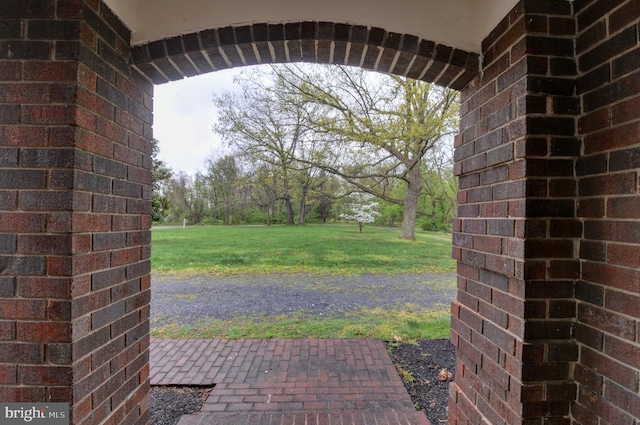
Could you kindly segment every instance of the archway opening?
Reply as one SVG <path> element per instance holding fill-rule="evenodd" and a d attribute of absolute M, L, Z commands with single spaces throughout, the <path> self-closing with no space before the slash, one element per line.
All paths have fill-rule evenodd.
<path fill-rule="evenodd" d="M 260 279 L 253 279 L 253 293 L 245 293 L 245 295 L 240 295 L 236 294 L 230 297 L 225 297 L 225 290 L 220 289 L 226 287 L 223 279 L 212 279 L 217 281 L 218 286 L 211 286 L 215 288 L 213 298 L 220 298 L 217 303 L 228 304 L 236 304 L 238 308 L 242 308 L 240 300 L 249 303 L 260 304 L 256 308 L 258 309 L 263 307 L 265 301 L 270 301 L 271 295 L 277 292 L 284 292 L 299 305 L 300 310 L 305 310 L 305 307 L 317 307 L 310 313 L 316 316 L 312 318 L 307 316 L 302 319 L 301 314 L 309 314 L 308 311 L 286 311 L 291 304 L 283 305 L 282 299 L 274 303 L 277 310 L 282 314 L 284 307 L 284 311 L 289 317 L 289 323 L 296 321 L 303 322 L 301 321 L 309 322 L 313 319 L 319 323 L 323 320 L 317 321 L 319 315 L 321 320 L 324 313 L 325 326 L 328 321 L 331 325 L 339 319 L 344 321 L 344 317 L 339 318 L 335 317 L 336 310 L 342 310 L 341 313 L 345 313 L 345 309 L 344 305 L 339 305 L 338 299 L 343 298 L 347 298 L 350 282 L 354 285 L 353 291 L 364 291 L 362 284 L 363 279 L 355 279 L 352 277 L 336 275 L 338 276 L 329 277 L 325 285 L 319 284 L 326 297 L 324 298 L 318 298 L 318 292 L 311 291 L 311 286 L 319 283 L 320 278 L 315 278 L 308 282 L 304 279 L 294 277 L 286 276 L 277 276 L 273 278 L 261 276 Z M 198 280 L 187 277 L 186 281 L 181 282 L 183 292 L 176 292 L 176 286 L 170 288 L 169 279 L 162 278 L 160 284 L 156 285 L 152 284 L 152 335 L 161 336 L 167 336 L 167 322 L 163 322 L 164 330 L 159 330 L 160 325 L 156 326 L 158 318 L 154 316 L 154 295 L 158 305 L 166 305 L 170 304 L 177 308 L 182 304 L 186 306 L 191 301 L 198 299 L 205 304 L 216 304 L 203 299 L 208 298 L 202 290 L 203 286 Z M 449 273 L 447 276 L 439 276 L 435 278 L 435 286 L 433 289 L 434 295 L 428 298 L 432 301 L 436 299 L 440 309 L 448 322 L 448 306 L 454 297 L 455 287 L 455 277 L 452 273 L 454 270 L 454 261 L 450 259 L 450 252 L 451 252 L 450 241 L 451 236 L 444 235 L 438 238 L 448 240 L 449 246 L 445 249 L 444 254 L 450 260 Z M 426 279 L 426 276 L 416 276 L 414 281 L 407 285 L 407 288 L 401 289 L 402 284 L 398 284 L 393 290 L 390 285 L 381 284 L 385 279 L 384 277 L 370 278 L 375 281 L 366 283 L 370 284 L 367 291 L 371 292 L 372 298 L 387 298 L 391 291 L 401 292 L 411 286 L 414 290 L 421 285 L 417 282 L 422 279 Z M 434 320 L 433 316 L 429 317 L 426 315 L 420 318 L 421 303 L 423 295 L 418 290 L 408 295 L 404 302 L 414 302 L 416 311 L 404 315 L 403 319 L 409 326 L 418 327 L 425 321 Z M 193 337 L 196 336 L 202 337 L 203 330 L 214 327 L 214 322 L 210 320 L 203 320 L 193 326 L 195 323 L 183 323 L 182 329 L 191 328 L 189 336 Z M 347 336 L 367 336 L 366 332 L 361 324 L 355 324 L 341 325 L 344 327 L 350 327 L 353 332 L 351 335 L 347 332 L 341 334 Z M 367 304 L 370 300 L 365 300 L 366 307 L 373 309 L 383 310 L 389 308 L 389 304 L 381 301 L 374 301 L 371 305 Z M 394 336 L 399 343 L 403 337 L 400 331 L 390 332 L 385 339 L 393 341 Z M 382 318 L 383 321 L 385 316 L 378 311 L 377 314 L 368 314 L 373 318 Z M 240 319 L 255 324 L 255 317 L 246 317 Z M 346 313 L 352 317 L 357 314 L 362 314 L 362 309 L 360 312 L 354 311 L 346 311 Z M 196 222 L 190 218 L 186 231 L 195 224 L 201 224 Z M 406 280 L 405 284 L 415 278 L 405 275 L 401 278 Z M 266 334 L 260 335 L 259 333 L 253 337 L 263 336 L 274 337 L 267 330 Z M 207 228 L 198 228 L 193 231 L 200 233 L 209 229 Z M 422 287 L 422 291 L 429 292 L 429 287 L 427 283 Z M 356 226 L 348 230 L 350 235 L 356 233 Z M 240 285 L 240 280 L 236 279 L 233 285 L 237 289 Z M 308 336 L 303 333 L 308 331 L 300 324 L 302 336 Z M 303 272 L 305 272 L 301 259 L 298 268 Z M 325 304 L 328 309 L 322 310 L 318 308 L 321 304 Z M 162 230 L 154 229 L 154 236 L 159 235 Z M 193 309 L 190 315 L 192 320 L 197 314 L 197 309 L 194 314 Z M 399 231 L 397 228 L 393 230 L 395 240 Z M 418 260 L 426 264 L 429 260 L 425 258 Z M 231 327 L 232 323 L 228 322 L 221 325 Z M 444 335 L 438 335 L 441 337 L 448 337 L 448 329 Z M 206 130 L 210 132 L 210 125 L 205 124 Z M 407 312 L 403 310 L 397 315 L 401 316 Z M 340 256 L 338 252 L 333 252 L 332 256 Z M 219 335 L 209 333 L 206 335 L 215 337 Z M 195 291 L 189 294 L 187 287 Z M 170 336 L 175 335 L 180 335 L 180 333 L 169 333 Z M 298 255 L 302 258 L 307 253 L 301 253 Z M 450 138 L 445 142 L 451 144 L 452 140 Z M 184 307 L 183 312 L 188 311 L 188 307 Z M 263 322 L 268 321 L 263 316 L 262 319 Z M 367 229 L 364 236 L 371 231 Z M 184 150 L 184 142 L 180 147 Z M 233 250 L 230 243 L 229 251 Z M 159 285 L 163 288 L 156 290 Z M 209 88 L 207 88 L 204 92 L 209 92 Z M 299 216 L 299 211 L 296 211 L 296 215 Z M 411 249 L 418 248 L 414 245 Z M 182 249 L 174 246 L 174 249 Z M 332 251 L 338 251 L 335 247 Z M 433 271 L 437 267 L 433 265 Z M 408 247 L 405 242 L 405 249 Z M 384 231 L 388 234 L 388 229 Z M 388 329 L 393 328 L 388 325 Z M 444 393 L 446 400 L 446 390 Z M 366 267 L 363 268 L 366 273 Z M 282 326 L 277 323 L 276 326 Z M 215 324 L 220 325 L 217 321 Z M 263 314 L 266 312 L 258 312 Z M 273 314 L 273 311 L 268 312 Z M 370 324 L 365 323 L 365 326 Z M 259 224 L 266 224 L 262 222 Z"/>

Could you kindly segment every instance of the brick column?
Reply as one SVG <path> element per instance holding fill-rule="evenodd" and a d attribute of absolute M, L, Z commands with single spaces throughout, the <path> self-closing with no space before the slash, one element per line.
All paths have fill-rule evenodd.
<path fill-rule="evenodd" d="M 452 339 L 458 350 L 458 373 L 451 389 L 450 424 L 570 424 L 570 404 L 577 397 L 572 369 L 578 353 L 572 334 L 576 313 L 574 288 L 580 269 L 576 254 L 583 225 L 576 218 L 576 181 L 574 170 L 581 146 L 576 134 L 576 123 L 580 108 L 574 93 L 576 69 L 574 55 L 575 21 L 572 14 L 572 3 L 565 1 L 533 2 L 521 1 L 483 43 L 484 71 L 461 94 L 461 133 L 456 141 L 456 170 L 459 177 L 459 207 L 454 236 L 454 255 L 458 262 L 458 297 L 453 305 Z"/>
<path fill-rule="evenodd" d="M 603 1 L 577 2 L 575 6 L 578 34 L 576 43 L 578 70 L 577 91 L 583 109 L 578 128 L 583 144 L 583 155 L 577 163 L 578 191 L 578 216 L 584 223 L 584 234 L 580 242 L 579 255 L 582 266 L 581 280 L 576 287 L 578 308 L 576 337 L 580 351 L 580 361 L 575 370 L 575 379 L 578 385 L 578 400 L 571 410 L 576 424 L 611 424 L 630 425 L 640 423 L 640 172 L 640 1 L 628 0 L 612 2 Z"/>
<path fill-rule="evenodd" d="M 125 424 L 147 423 L 149 303 L 150 214 L 152 86 L 129 67 L 129 32 L 101 1 L 77 0 L 0 1 L 0 401 L 71 402 L 74 424 L 104 423 Z"/>

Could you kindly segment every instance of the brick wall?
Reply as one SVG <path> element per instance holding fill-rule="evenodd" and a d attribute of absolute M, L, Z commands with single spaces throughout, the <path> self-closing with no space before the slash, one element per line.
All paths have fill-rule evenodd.
<path fill-rule="evenodd" d="M 575 370 L 575 379 L 578 384 L 578 400 L 571 410 L 577 424 L 607 423 L 625 425 L 637 424 L 640 417 L 639 379 L 640 375 L 640 196 L 639 188 L 640 150 L 640 50 L 639 36 L 640 3 L 636 1 L 575 1 L 577 29 L 576 49 L 578 69 L 577 90 L 583 113 L 578 123 L 578 130 L 582 140 L 582 154 L 576 169 L 578 184 L 578 217 L 584 224 L 584 232 L 579 244 L 582 275 L 576 287 L 577 317 L 576 337 L 580 352 L 580 361 Z"/>
<path fill-rule="evenodd" d="M 583 226 L 575 217 L 576 180 L 573 169 L 581 148 L 575 132 L 579 106 L 574 94 L 575 77 L 574 42 L 575 27 L 570 3 L 565 1 L 520 2 L 483 42 L 484 72 L 461 93 L 461 132 L 456 141 L 456 171 L 459 176 L 458 213 L 454 236 L 454 256 L 458 261 L 458 297 L 453 306 L 452 339 L 458 350 L 458 371 L 455 384 L 451 388 L 450 423 L 533 424 L 570 424 L 570 402 L 575 399 L 576 388 L 572 380 L 573 362 L 577 360 L 577 349 L 572 339 L 572 330 L 575 319 L 574 282 L 578 278 L 580 266 L 575 254 Z"/>
<path fill-rule="evenodd" d="M 37 1 L 4 0 L 0 5 L 0 258 L 0 401 L 72 401 L 73 424 L 96 423 L 147 423 L 149 282 L 151 130 L 152 86 L 129 67 L 129 32 L 100 1 L 41 0 Z"/>
<path fill-rule="evenodd" d="M 637 424 L 640 418 L 640 329 L 640 198 L 639 194 L 640 144 L 640 4 L 636 1 L 578 0 L 574 1 L 521 2 L 484 42 L 484 73 L 462 92 L 461 133 L 456 142 L 456 171 L 460 177 L 459 208 L 454 237 L 454 256 L 458 259 L 459 293 L 453 307 L 452 338 L 458 349 L 458 374 L 451 392 L 450 424 Z"/>

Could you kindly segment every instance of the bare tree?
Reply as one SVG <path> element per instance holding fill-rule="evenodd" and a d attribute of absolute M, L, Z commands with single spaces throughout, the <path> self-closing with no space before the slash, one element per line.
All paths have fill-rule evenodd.
<path fill-rule="evenodd" d="M 294 224 L 294 213 L 292 199 L 293 189 L 299 188 L 300 204 L 300 215 L 299 224 L 304 224 L 304 211 L 314 172 L 313 159 L 314 150 L 310 142 L 311 130 L 306 119 L 308 114 L 304 109 L 304 105 L 297 104 L 279 96 L 282 92 L 271 88 L 272 82 L 264 79 L 258 71 L 254 71 L 237 80 L 242 92 L 232 92 L 213 97 L 219 111 L 218 122 L 214 127 L 214 131 L 219 132 L 227 143 L 253 162 L 261 162 L 269 164 L 277 182 L 280 192 L 275 199 L 284 201 L 288 224 Z M 298 158 L 308 158 L 308 164 L 302 164 Z"/>
<path fill-rule="evenodd" d="M 278 97 L 300 107 L 306 114 L 307 124 L 315 130 L 314 143 L 324 142 L 328 147 L 316 149 L 323 154 L 312 160 L 297 158 L 302 162 L 314 165 L 343 178 L 359 189 L 386 201 L 404 205 L 403 223 L 400 238 L 414 240 L 418 201 L 423 185 L 421 166 L 426 154 L 440 143 L 446 143 L 457 130 L 457 92 L 419 81 L 398 77 L 374 75 L 360 69 L 338 66 L 308 69 L 295 65 L 271 66 L 276 83 L 268 89 L 279 91 Z M 394 180 L 401 180 L 406 186 L 406 196 L 402 199 L 391 195 Z"/>
<path fill-rule="evenodd" d="M 273 214 L 273 210 L 276 203 L 280 198 L 281 189 L 272 165 L 264 162 L 259 162 L 252 165 L 254 167 L 246 173 L 243 178 L 241 184 L 248 188 L 247 191 L 252 202 L 264 211 L 267 226 L 271 225 L 271 218 Z"/>
<path fill-rule="evenodd" d="M 366 192 L 383 200 L 403 206 L 403 218 L 400 238 L 414 240 L 419 201 L 425 187 L 435 193 L 431 179 L 425 180 L 425 159 L 436 154 L 440 145 L 451 142 L 450 136 L 457 131 L 457 92 L 415 80 L 369 73 L 359 69 L 340 66 L 320 67 L 282 65 L 253 70 L 237 79 L 242 92 L 225 94 L 214 98 L 219 111 L 219 123 L 213 127 L 229 144 L 254 161 L 267 163 L 273 166 L 276 179 L 281 182 L 279 198 L 284 200 L 287 212 L 287 224 L 293 224 L 293 194 L 299 196 L 300 224 L 304 223 L 306 201 L 320 170 L 339 176 L 359 191 Z M 398 181 L 404 185 L 404 190 L 398 190 Z"/>
<path fill-rule="evenodd" d="M 214 210 L 223 210 L 223 224 L 231 224 L 232 215 L 238 202 L 238 196 L 237 187 L 242 175 L 242 170 L 233 155 L 226 155 L 218 159 L 210 158 L 206 161 L 207 168 L 203 177 L 206 181 L 209 194 L 209 199 L 212 201 Z"/>
<path fill-rule="evenodd" d="M 171 204 L 171 212 L 174 216 L 173 221 L 183 218 L 194 224 L 200 222 L 204 215 L 204 198 L 201 186 L 196 184 L 193 177 L 183 172 L 179 172 L 168 180 L 167 187 L 168 196 Z"/>

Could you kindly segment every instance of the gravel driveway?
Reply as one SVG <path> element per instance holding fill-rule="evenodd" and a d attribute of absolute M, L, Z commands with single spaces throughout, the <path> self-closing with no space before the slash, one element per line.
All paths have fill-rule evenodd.
<path fill-rule="evenodd" d="M 290 314 L 301 312 L 312 315 L 330 314 L 334 316 L 363 307 L 380 307 L 386 309 L 405 307 L 407 303 L 413 303 L 418 308 L 448 307 L 455 296 L 456 274 L 428 274 L 335 276 L 302 274 L 288 275 L 238 275 L 219 277 L 211 274 L 183 275 L 160 274 L 152 276 L 151 322 L 154 329 L 170 323 L 193 324 L 204 318 L 230 319 L 235 317 L 258 314 L 263 315 Z"/>

